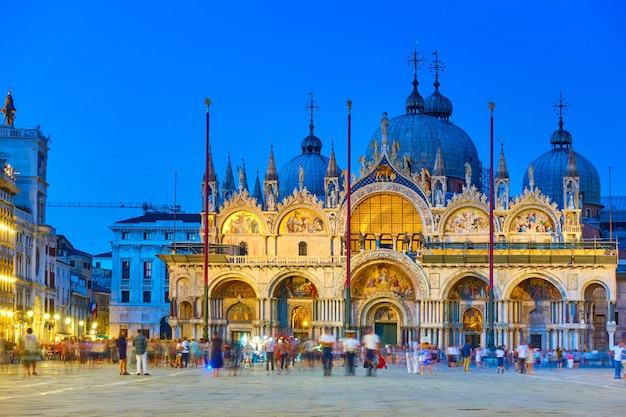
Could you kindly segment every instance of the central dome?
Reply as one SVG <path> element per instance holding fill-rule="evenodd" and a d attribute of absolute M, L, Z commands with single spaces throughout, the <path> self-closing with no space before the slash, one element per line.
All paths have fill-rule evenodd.
<path fill-rule="evenodd" d="M 476 148 L 472 140 L 467 133 L 453 123 L 422 113 L 410 113 L 390 119 L 387 129 L 389 147 L 396 142 L 400 145 L 398 153 L 400 158 L 407 156 L 411 159 L 411 169 L 414 174 L 424 168 L 430 172 L 434 170 L 437 148 L 441 148 L 446 177 L 464 181 L 465 175 L 465 163 L 468 162 L 472 168 L 472 184 L 481 189 L 480 174 L 481 166 Z M 382 131 L 380 127 L 374 133 L 369 143 L 374 141 L 380 145 L 382 137 Z M 374 149 L 369 145 L 365 157 L 369 162 L 373 160 Z M 452 192 L 461 192 L 457 188 Z"/>

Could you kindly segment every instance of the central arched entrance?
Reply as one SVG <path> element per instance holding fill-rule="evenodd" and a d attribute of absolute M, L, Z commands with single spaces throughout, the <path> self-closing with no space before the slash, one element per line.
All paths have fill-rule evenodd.
<path fill-rule="evenodd" d="M 399 344 L 399 314 L 395 306 L 385 303 L 377 306 L 373 313 L 374 332 L 380 337 L 381 345 L 395 345 Z"/>

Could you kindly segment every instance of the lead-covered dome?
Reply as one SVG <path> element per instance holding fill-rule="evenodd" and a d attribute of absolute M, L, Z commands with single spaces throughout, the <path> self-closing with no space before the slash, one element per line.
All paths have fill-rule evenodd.
<path fill-rule="evenodd" d="M 570 149 L 572 145 L 572 135 L 563 128 L 563 120 L 560 116 L 559 129 L 553 132 L 550 139 L 553 149 L 536 158 L 532 163 L 534 184 L 543 194 L 548 196 L 562 209 L 564 205 L 564 188 L 563 179 L 567 174 Z M 601 205 L 601 186 L 600 177 L 596 168 L 589 160 L 582 155 L 574 151 L 573 155 L 580 183 L 579 191 L 582 198 L 583 205 Z M 529 187 L 528 171 L 523 177 L 523 188 Z"/>
<path fill-rule="evenodd" d="M 279 171 L 278 176 L 280 183 L 280 187 L 279 199 L 282 200 L 283 198 L 292 194 L 294 190 L 300 190 L 300 177 L 302 171 L 304 188 L 321 198 L 325 195 L 324 186 L 324 179 L 328 166 L 329 158 L 321 154 L 322 141 L 313 134 L 313 125 L 311 122 L 310 129 L 310 134 L 301 141 L 302 153 L 285 163 Z"/>
<path fill-rule="evenodd" d="M 481 167 L 477 150 L 472 140 L 466 132 L 452 123 L 432 116 L 420 113 L 410 113 L 390 119 L 387 128 L 389 144 L 398 143 L 400 157 L 409 156 L 412 164 L 412 172 L 418 172 L 423 168 L 431 172 L 433 171 L 438 147 L 441 148 L 446 177 L 464 180 L 465 176 L 465 163 L 468 162 L 472 168 L 472 184 L 480 188 L 479 176 Z M 382 129 L 378 128 L 374 133 L 369 143 L 375 142 L 380 144 L 382 137 Z M 370 145 L 365 156 L 368 161 L 373 161 L 374 150 Z M 456 192 L 461 190 L 452 190 Z"/>

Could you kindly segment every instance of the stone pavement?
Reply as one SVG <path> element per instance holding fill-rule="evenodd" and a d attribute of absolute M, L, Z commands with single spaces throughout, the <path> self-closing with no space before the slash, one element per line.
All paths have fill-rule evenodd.
<path fill-rule="evenodd" d="M 119 376 L 117 365 L 98 365 L 96 369 L 75 365 L 64 365 L 55 361 L 38 362 L 39 376 L 23 377 L 23 367 L 16 365 L 0 365 L 0 416 L 249 416 L 253 414 L 257 416 L 458 416 L 611 416 L 624 415 L 626 411 L 626 380 L 614 380 L 612 368 L 546 369 L 537 366 L 533 375 L 521 375 L 511 371 L 499 376 L 493 367 L 486 369 L 473 369 L 467 375 L 460 369 L 450 369 L 445 365 L 435 365 L 433 376 L 408 374 L 404 366 L 393 365 L 379 371 L 376 377 L 365 377 L 365 369 L 359 368 L 355 377 L 345 377 L 342 368 L 335 368 L 332 377 L 322 377 L 322 369 L 307 371 L 294 369 L 290 374 L 269 374 L 257 363 L 253 369 L 240 370 L 235 378 L 224 369 L 220 378 L 211 377 L 210 372 L 203 368 L 182 368 L 151 367 L 151 376 Z"/>

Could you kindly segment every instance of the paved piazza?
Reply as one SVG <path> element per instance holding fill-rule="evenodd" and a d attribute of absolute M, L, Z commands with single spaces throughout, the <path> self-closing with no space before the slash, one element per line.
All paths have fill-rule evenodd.
<path fill-rule="evenodd" d="M 3 365 L 0 376 L 0 416 L 251 416 L 427 416 L 617 416 L 626 413 L 626 380 L 614 380 L 612 368 L 590 368 L 557 370 L 536 368 L 533 375 L 520 375 L 514 372 L 497 375 L 495 368 L 473 370 L 468 374 L 439 365 L 435 367 L 433 376 L 408 374 L 405 367 L 396 364 L 379 371 L 376 377 L 365 377 L 363 368 L 358 369 L 356 377 L 345 377 L 342 368 L 335 368 L 332 377 L 323 377 L 321 369 L 269 375 L 259 367 L 243 370 L 234 378 L 225 369 L 219 378 L 210 377 L 210 372 L 202 368 L 175 368 L 152 367 L 150 376 L 119 376 L 117 365 L 100 365 L 95 369 L 45 361 L 38 363 L 39 376 L 23 377 L 23 368 L 17 365 Z"/>

